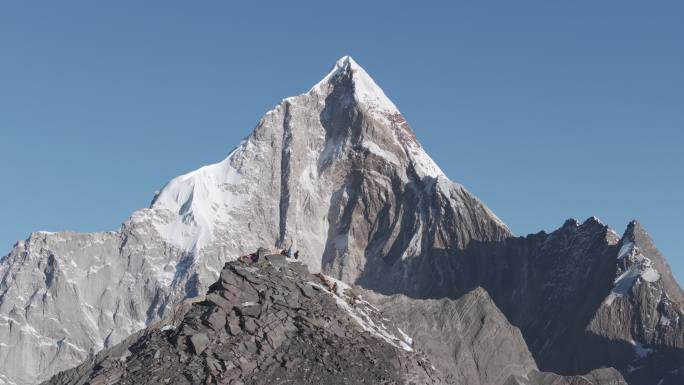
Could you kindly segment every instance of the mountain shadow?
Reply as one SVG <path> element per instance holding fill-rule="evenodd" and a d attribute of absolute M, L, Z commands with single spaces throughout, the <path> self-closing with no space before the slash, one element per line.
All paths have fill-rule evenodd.
<path fill-rule="evenodd" d="M 614 232 L 593 217 L 582 224 L 570 219 L 559 229 L 550 234 L 542 232 L 524 237 L 488 242 L 472 241 L 464 249 L 451 249 L 429 248 L 418 256 L 399 259 L 388 256 L 369 258 L 364 273 L 356 284 L 386 295 L 399 294 L 422 299 L 459 298 L 478 287 L 483 287 L 512 324 L 519 328 L 540 370 L 565 375 L 580 375 L 602 367 L 614 367 L 621 372 L 630 385 L 653 384 L 662 379 L 662 385 L 682 380 L 681 368 L 684 363 L 684 350 L 663 344 L 644 345 L 597 330 L 595 324 L 617 322 L 621 320 L 602 319 L 607 313 L 601 310 L 611 293 L 616 275 L 616 258 L 620 245 Z"/>

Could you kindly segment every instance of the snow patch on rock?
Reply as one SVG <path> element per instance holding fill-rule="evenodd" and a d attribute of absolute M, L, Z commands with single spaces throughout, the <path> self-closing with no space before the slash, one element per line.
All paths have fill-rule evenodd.
<path fill-rule="evenodd" d="M 312 282 L 308 282 L 320 290 L 330 292 L 334 297 L 337 305 L 348 313 L 350 317 L 366 331 L 375 337 L 384 341 L 395 347 L 400 348 L 406 351 L 413 351 L 412 345 L 412 340 L 397 328 L 402 337 L 398 337 L 390 331 L 383 321 L 385 320 L 377 308 L 350 291 L 351 287 L 343 282 L 328 276 L 323 276 L 326 282 L 328 287 Z"/>
<path fill-rule="evenodd" d="M 175 178 L 168 183 L 155 198 L 151 210 L 167 210 L 175 214 L 170 222 L 164 223 L 155 222 L 156 229 L 167 242 L 183 250 L 196 251 L 211 243 L 215 229 L 219 224 L 230 222 L 230 215 L 233 210 L 243 204 L 246 198 L 230 188 L 239 184 L 241 177 L 240 173 L 230 164 L 232 159 L 246 143 L 245 142 L 221 162 L 203 167 L 197 170 Z"/>
<path fill-rule="evenodd" d="M 651 348 L 649 348 L 644 345 L 640 343 L 635 342 L 634 345 L 634 350 L 635 358 L 639 359 L 643 359 L 655 351 Z"/>
<path fill-rule="evenodd" d="M 660 274 L 655 268 L 652 261 L 647 257 L 642 254 L 633 242 L 626 242 L 620 249 L 618 253 L 618 259 L 627 259 L 628 266 L 614 281 L 614 286 L 609 295 L 604 301 L 606 305 L 610 306 L 616 298 L 622 297 L 628 293 L 635 283 L 639 280 L 649 283 L 657 282 L 660 278 Z"/>
<path fill-rule="evenodd" d="M 17 385 L 16 382 L 11 381 L 8 377 L 1 373 L 0 374 L 0 385 Z"/>
<path fill-rule="evenodd" d="M 634 252 L 635 246 L 633 242 L 625 242 L 627 243 L 623 244 L 618 253 L 617 258 L 617 259 L 621 259 L 624 258 L 630 254 Z"/>
<path fill-rule="evenodd" d="M 343 73 L 350 72 L 353 74 L 354 94 L 356 101 L 365 105 L 372 111 L 379 113 L 380 117 L 384 117 L 387 114 L 393 114 L 398 113 L 398 109 L 385 94 L 384 92 L 375 82 L 362 67 L 357 64 L 351 56 L 344 56 L 337 61 L 329 73 L 308 92 L 318 92 L 330 83 L 333 78 Z"/>
<path fill-rule="evenodd" d="M 661 315 L 660 319 L 659 324 L 663 326 L 669 326 L 671 325 L 671 321 L 667 316 L 663 315 Z"/>
<path fill-rule="evenodd" d="M 399 165 L 400 163 L 399 159 L 392 153 L 383 149 L 377 144 L 369 140 L 365 139 L 364 140 L 361 145 L 372 153 L 394 164 Z"/>

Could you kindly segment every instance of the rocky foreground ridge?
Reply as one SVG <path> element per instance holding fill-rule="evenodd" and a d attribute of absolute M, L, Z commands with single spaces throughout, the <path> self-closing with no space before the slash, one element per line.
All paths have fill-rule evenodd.
<path fill-rule="evenodd" d="M 185 309 L 185 315 L 179 323 L 163 322 L 144 332 L 137 338 L 100 354 L 93 360 L 56 376 L 46 384 L 216 384 L 440 384 L 444 383 L 439 374 L 424 356 L 413 351 L 411 340 L 375 309 L 342 283 L 320 275 L 312 275 L 302 263 L 287 261 L 281 254 L 267 257 L 254 265 L 236 262 L 227 263 L 221 273 L 219 281 L 212 285 L 206 296 Z"/>
<path fill-rule="evenodd" d="M 252 265 L 239 261 L 227 263 L 221 273 L 219 281 L 213 284 L 206 295 L 181 304 L 171 317 L 130 337 L 122 343 L 101 353 L 76 368 L 58 374 L 43 385 L 118 384 L 230 384 L 234 385 L 295 384 L 429 384 L 570 385 L 580 384 L 626 385 L 617 371 L 610 369 L 598 370 L 581 377 L 563 377 L 550 373 L 539 372 L 518 330 L 507 322 L 483 289 L 478 289 L 457 301 L 414 300 L 403 296 L 385 297 L 350 286 L 321 274 L 311 274 L 305 265 L 273 254 Z M 396 325 L 390 315 L 401 320 L 402 326 L 416 336 L 415 340 Z M 369 295 L 380 308 L 365 300 Z"/>

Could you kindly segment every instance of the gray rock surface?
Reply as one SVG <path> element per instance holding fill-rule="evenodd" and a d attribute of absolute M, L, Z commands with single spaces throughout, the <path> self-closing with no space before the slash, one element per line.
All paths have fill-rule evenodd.
<path fill-rule="evenodd" d="M 531 373 L 528 378 L 518 379 L 505 385 L 519 384 L 540 385 L 623 385 L 627 384 L 618 371 L 612 368 L 602 368 L 594 370 L 587 374 L 570 376 L 560 376 L 556 374 L 545 372 L 539 372 Z"/>
<path fill-rule="evenodd" d="M 457 300 L 444 299 L 436 300 L 415 299 L 400 295 L 388 297 L 369 291 L 362 292 L 407 334 L 412 338 L 413 347 L 424 352 L 428 358 L 443 375 L 448 383 L 478 385 L 558 385 L 569 384 L 622 385 L 626 384 L 621 374 L 613 369 L 598 369 L 579 376 L 562 376 L 552 373 L 540 372 L 518 328 L 512 326 L 491 299 L 485 289 L 477 288 Z"/>
<path fill-rule="evenodd" d="M 59 374 L 46 383 L 51 385 L 106 384 L 361 384 L 444 384 L 439 374 L 421 353 L 413 351 L 392 323 L 345 285 L 322 275 L 312 275 L 301 263 L 293 262 L 278 268 L 266 259 L 249 266 L 240 262 L 227 263 L 221 274 L 220 280 L 212 286 L 204 301 L 196 303 L 186 311 L 182 322 L 157 325 L 73 369 Z"/>
<path fill-rule="evenodd" d="M 505 317 L 496 307 L 485 290 L 478 288 L 458 299 L 422 300 L 414 299 L 401 295 L 386 297 L 369 292 L 364 293 L 381 309 L 386 316 L 396 322 L 399 327 L 412 338 L 414 347 L 425 352 L 433 363 L 445 376 L 446 380 L 452 383 L 478 385 L 502 385 L 511 377 L 523 377 L 538 369 L 519 330 L 508 323 Z"/>
<path fill-rule="evenodd" d="M 386 294 L 405 293 L 414 298 L 460 298 L 478 286 L 482 286 L 511 323 L 519 328 L 540 369 L 569 376 L 587 373 L 597 368 L 612 367 L 618 368 L 630 384 L 683 384 L 684 353 L 681 340 L 684 335 L 679 315 L 684 315 L 681 291 L 663 257 L 658 253 L 649 237 L 636 221 L 631 223 L 622 238 L 594 217 L 582 223 L 570 219 L 559 229 L 550 234 L 541 233 L 521 238 L 511 238 L 503 242 L 474 243 L 464 250 L 434 250 L 426 256 L 385 266 L 385 280 L 374 274 L 363 281 L 365 286 Z"/>

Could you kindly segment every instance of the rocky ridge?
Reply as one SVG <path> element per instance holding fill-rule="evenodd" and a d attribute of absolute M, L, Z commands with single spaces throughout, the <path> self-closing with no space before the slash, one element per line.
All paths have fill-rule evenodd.
<path fill-rule="evenodd" d="M 613 369 L 597 370 L 584 376 L 564 377 L 550 373 L 539 372 L 518 330 L 509 324 L 483 289 L 478 289 L 458 300 L 416 300 L 404 296 L 384 297 L 320 274 L 312 275 L 304 265 L 274 254 L 254 264 L 231 262 L 226 264 L 219 278 L 206 295 L 178 308 L 175 316 L 138 333 L 76 368 L 58 374 L 43 385 L 117 384 L 364 384 L 459 384 L 488 385 L 576 385 L 589 383 L 599 385 L 626 385 L 619 373 Z M 407 330 L 398 328 L 395 319 Z"/>
<path fill-rule="evenodd" d="M 203 298 L 183 309 L 186 313 L 180 322 L 162 322 L 74 369 L 61 373 L 45 384 L 60 385 L 93 384 L 301 384 L 380 384 L 444 384 L 439 374 L 422 354 L 414 351 L 408 338 L 376 309 L 343 283 L 321 275 L 312 275 L 305 266 L 276 254 L 251 265 L 239 262 L 227 263 L 221 273 L 220 278 Z"/>

